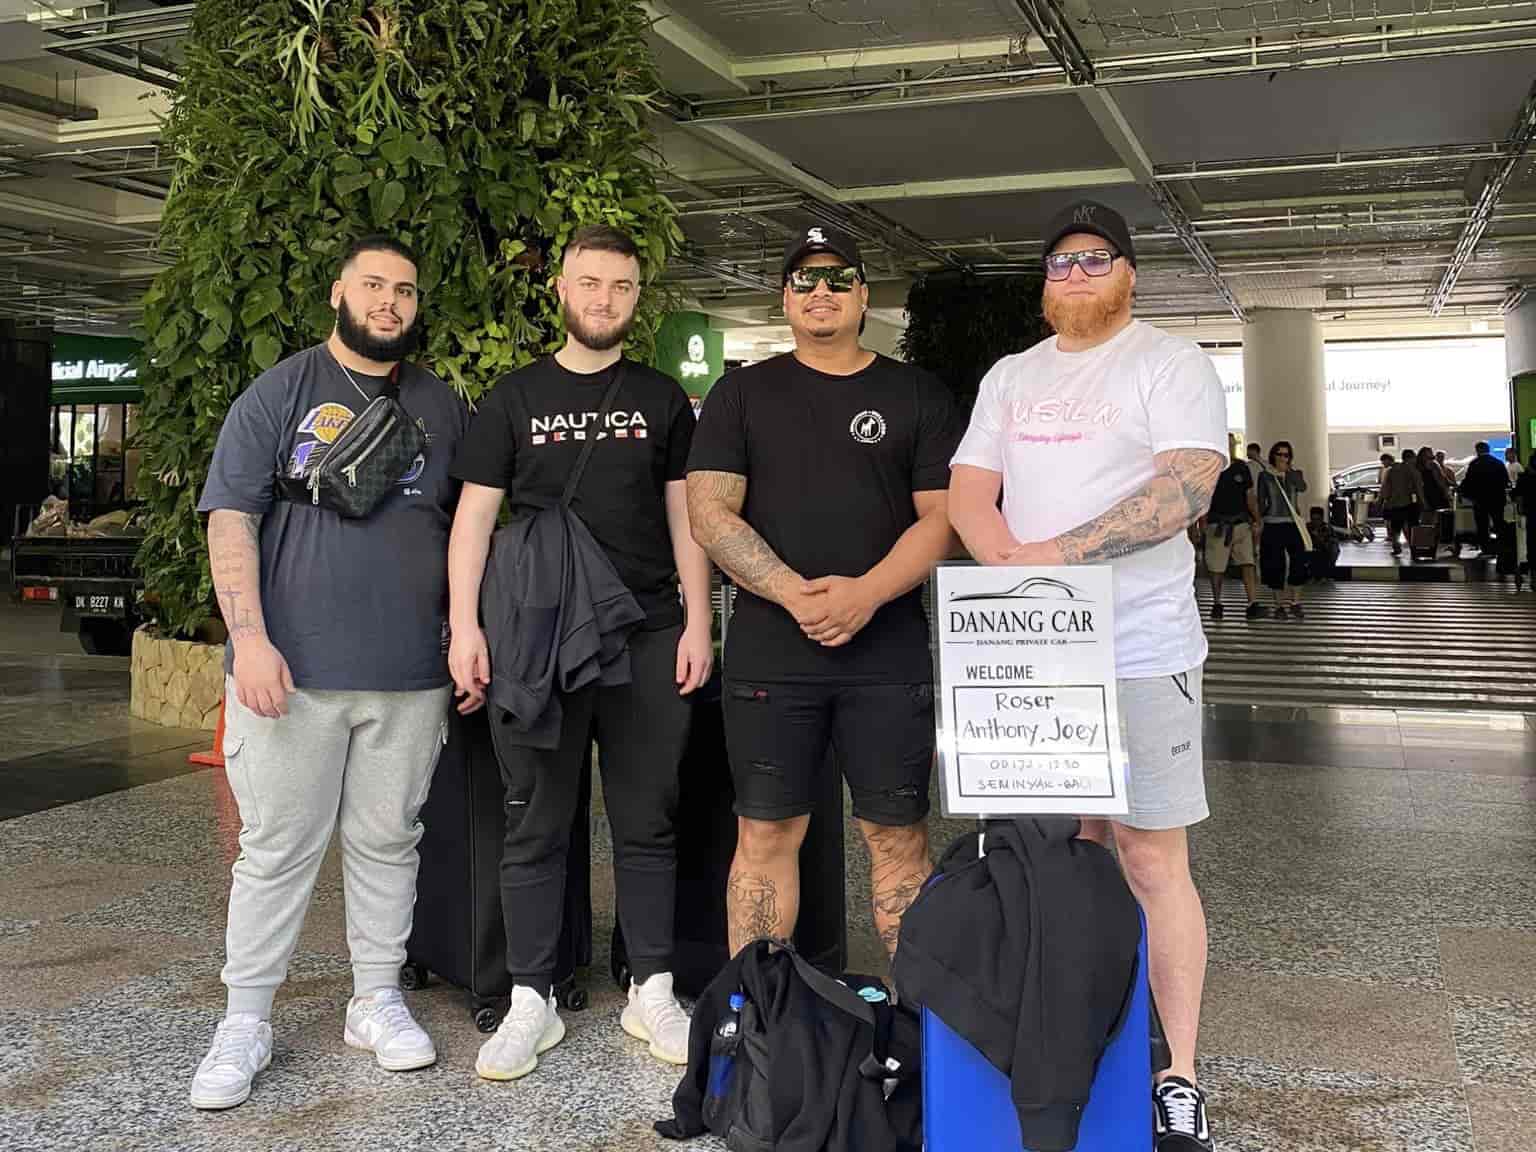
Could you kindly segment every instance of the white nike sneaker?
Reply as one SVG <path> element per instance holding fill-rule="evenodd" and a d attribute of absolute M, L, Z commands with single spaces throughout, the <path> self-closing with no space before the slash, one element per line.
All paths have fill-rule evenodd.
<path fill-rule="evenodd" d="M 537 1066 L 539 1056 L 559 1043 L 565 1035 L 565 1026 L 559 1015 L 553 994 L 546 1000 L 529 986 L 514 986 L 508 1011 L 497 1031 L 481 1048 L 476 1063 L 477 1074 L 484 1079 L 506 1081 L 518 1079 L 532 1072 Z"/>
<path fill-rule="evenodd" d="M 273 1044 L 271 1027 L 267 1021 L 253 1014 L 236 1014 L 221 1020 L 209 1051 L 200 1064 L 191 1084 L 190 1102 L 194 1108 L 213 1110 L 232 1108 L 244 1102 L 250 1095 L 254 1077 L 270 1065 Z"/>
<path fill-rule="evenodd" d="M 673 995 L 673 977 L 671 973 L 657 973 L 643 983 L 632 983 L 629 992 L 629 1002 L 621 1016 L 621 1026 L 628 1035 L 649 1043 L 651 1056 L 669 1064 L 686 1067 L 688 1060 L 690 1019 Z"/>
<path fill-rule="evenodd" d="M 349 1046 L 374 1053 L 381 1068 L 390 1071 L 409 1071 L 426 1067 L 436 1062 L 437 1056 L 432 1040 L 411 1015 L 398 988 L 387 988 L 362 998 L 354 997 L 348 1004 L 343 1041 Z"/>

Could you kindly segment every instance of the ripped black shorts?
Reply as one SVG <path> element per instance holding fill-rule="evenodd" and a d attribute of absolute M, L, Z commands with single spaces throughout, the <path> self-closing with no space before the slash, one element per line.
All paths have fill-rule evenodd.
<path fill-rule="evenodd" d="M 726 681 L 724 719 L 738 815 L 755 820 L 783 820 L 813 811 L 816 775 L 839 765 L 848 783 L 855 816 L 876 825 L 904 827 L 923 821 L 929 810 L 929 784 L 936 750 L 932 683 L 839 685 L 808 682 L 774 683 Z"/>

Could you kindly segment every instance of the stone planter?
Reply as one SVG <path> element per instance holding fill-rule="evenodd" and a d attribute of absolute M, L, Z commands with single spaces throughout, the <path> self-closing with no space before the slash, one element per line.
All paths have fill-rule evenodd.
<path fill-rule="evenodd" d="M 211 730 L 216 727 L 224 687 L 224 646 L 162 638 L 146 626 L 135 631 L 132 642 L 130 714 L 134 717 L 164 726 Z"/>

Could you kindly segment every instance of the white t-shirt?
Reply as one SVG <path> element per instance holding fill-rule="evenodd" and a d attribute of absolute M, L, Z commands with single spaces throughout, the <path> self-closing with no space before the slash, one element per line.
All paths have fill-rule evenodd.
<path fill-rule="evenodd" d="M 1020 542 L 1042 542 L 1078 527 L 1145 487 L 1155 475 L 1154 454 L 1179 449 L 1208 449 L 1227 457 L 1226 407 L 1221 382 L 1211 361 L 1196 344 L 1135 320 L 1107 343 L 1079 354 L 1059 352 L 1055 337 L 999 361 L 982 381 L 970 426 L 952 462 L 1003 473 L 1003 518 Z M 1208 650 L 1194 595 L 1194 551 L 1183 532 L 1159 544 L 1114 560 L 1117 676 L 1141 678 L 1185 672 L 1203 663 Z"/>

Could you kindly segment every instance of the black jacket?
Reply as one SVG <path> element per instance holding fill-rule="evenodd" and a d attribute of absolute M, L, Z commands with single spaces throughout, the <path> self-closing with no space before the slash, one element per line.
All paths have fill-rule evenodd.
<path fill-rule="evenodd" d="M 917 1152 L 921 1145 L 920 1047 L 916 1017 L 886 1004 L 875 1006 L 786 950 L 773 949 L 765 939 L 749 944 L 716 976 L 697 1003 L 690 1028 L 688 1069 L 673 1096 L 674 1118 L 654 1125 L 668 1139 L 689 1139 L 714 1127 L 732 1152 Z M 749 1006 L 742 1016 L 741 1041 L 763 1079 L 724 1134 L 717 1115 L 706 1125 L 704 1104 L 708 1085 L 711 1042 L 733 992 L 744 992 Z M 885 1095 L 887 1074 L 875 1060 L 896 1059 L 904 1071 L 888 1102 Z M 878 981 L 846 977 L 850 986 L 880 986 Z"/>
<path fill-rule="evenodd" d="M 1476 506 L 1498 506 L 1503 504 L 1509 487 L 1509 473 L 1506 464 L 1490 454 L 1481 454 L 1471 461 L 1460 484 L 1460 492 L 1463 498 Z"/>
<path fill-rule="evenodd" d="M 487 697 L 498 736 L 530 747 L 555 748 L 560 740 L 561 710 L 556 692 L 572 692 L 594 682 L 605 685 L 629 683 L 628 636 L 646 616 L 584 524 L 568 507 L 557 505 L 518 516 L 495 533 L 481 588 L 481 613 L 491 660 L 491 682 Z"/>
<path fill-rule="evenodd" d="M 1536 467 L 1527 467 L 1521 474 L 1516 486 L 1515 493 L 1522 513 L 1528 517 L 1536 517 Z"/>
<path fill-rule="evenodd" d="M 1039 1152 L 1065 1152 L 1074 1147 L 1099 1058 L 1125 1014 L 1133 987 L 1141 928 L 1137 906 L 1112 855 L 1099 844 L 1075 838 L 1080 823 L 1073 818 L 1043 817 L 990 821 L 985 825 L 985 855 L 977 859 L 977 838 L 963 836 L 946 855 L 935 878 L 904 915 L 892 975 L 904 1004 L 921 1004 L 975 1047 L 1010 1079 L 1024 1145 Z"/>

